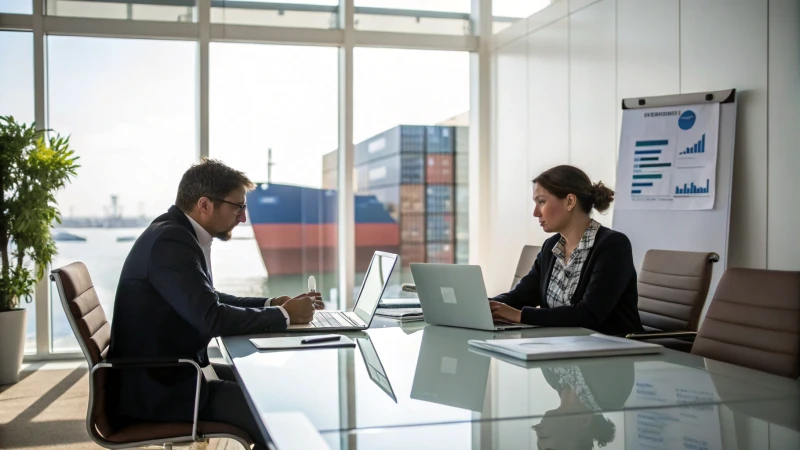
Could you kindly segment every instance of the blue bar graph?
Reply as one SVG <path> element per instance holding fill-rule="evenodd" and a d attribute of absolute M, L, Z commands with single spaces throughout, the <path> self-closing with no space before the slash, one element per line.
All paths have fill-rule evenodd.
<path fill-rule="evenodd" d="M 645 141 L 636 141 L 635 146 L 637 147 L 658 146 L 664 146 L 668 144 L 668 140 L 649 140 Z"/>
<path fill-rule="evenodd" d="M 634 194 L 641 194 L 641 190 L 632 190 L 631 193 Z"/>
<path fill-rule="evenodd" d="M 676 186 L 675 191 L 676 196 L 677 195 L 702 194 L 708 194 L 710 191 L 710 180 L 707 178 L 705 187 L 700 187 L 694 184 L 693 182 L 688 185 L 685 182 L 682 188 L 680 186 Z"/>
<path fill-rule="evenodd" d="M 662 150 L 636 150 L 635 152 L 634 150 L 634 155 L 646 155 L 661 154 Z"/>
<path fill-rule="evenodd" d="M 705 134 L 703 134 L 701 139 L 691 147 L 686 147 L 686 150 L 679 153 L 679 155 L 685 155 L 705 153 Z"/>
<path fill-rule="evenodd" d="M 652 187 L 654 183 L 650 182 L 634 182 L 633 184 L 632 182 L 632 187 Z"/>

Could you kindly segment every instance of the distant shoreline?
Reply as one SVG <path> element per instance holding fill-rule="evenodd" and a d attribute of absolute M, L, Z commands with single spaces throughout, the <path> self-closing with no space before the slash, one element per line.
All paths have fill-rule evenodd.
<path fill-rule="evenodd" d="M 51 229 L 70 229 L 93 228 L 101 228 L 105 229 L 118 228 L 146 228 L 152 223 L 152 219 L 148 219 L 142 222 L 136 222 L 132 223 L 128 222 L 118 223 L 102 223 L 103 219 L 91 219 L 97 221 L 92 223 L 80 222 L 74 223 L 64 219 L 61 224 L 54 224 Z M 238 226 L 250 227 L 251 223 L 243 223 Z"/>

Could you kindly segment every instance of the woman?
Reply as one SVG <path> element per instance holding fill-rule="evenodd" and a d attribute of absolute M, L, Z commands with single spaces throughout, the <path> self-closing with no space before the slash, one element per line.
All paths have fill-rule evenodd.
<path fill-rule="evenodd" d="M 592 208 L 600 212 L 607 211 L 615 194 L 601 182 L 593 184 L 584 172 L 572 166 L 563 165 L 549 169 L 534 179 L 533 200 L 535 204 L 534 215 L 546 233 L 557 233 L 545 242 L 531 270 L 512 291 L 498 296 L 489 301 L 494 319 L 541 326 L 566 327 L 582 327 L 612 335 L 622 335 L 643 330 L 637 308 L 638 301 L 637 282 L 630 241 L 624 234 L 605 228 L 589 216 Z"/>

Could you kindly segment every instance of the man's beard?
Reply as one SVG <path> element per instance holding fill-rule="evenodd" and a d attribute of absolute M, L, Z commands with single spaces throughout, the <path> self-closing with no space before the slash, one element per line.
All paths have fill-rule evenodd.
<path fill-rule="evenodd" d="M 230 229 L 219 233 L 217 233 L 214 237 L 222 241 L 227 241 L 231 239 L 232 237 L 232 230 L 233 228 Z"/>

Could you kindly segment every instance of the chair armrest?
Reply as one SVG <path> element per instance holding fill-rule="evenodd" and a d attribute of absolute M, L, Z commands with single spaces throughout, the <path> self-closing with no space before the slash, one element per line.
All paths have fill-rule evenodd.
<path fill-rule="evenodd" d="M 118 369 L 133 368 L 151 368 L 172 366 L 183 365 L 189 363 L 197 365 L 193 360 L 183 359 L 175 357 L 135 357 L 131 358 L 124 358 L 106 359 L 97 364 L 104 364 L 106 368 L 114 368 Z"/>
<path fill-rule="evenodd" d="M 649 332 L 637 333 L 629 334 L 625 336 L 627 339 L 638 340 L 644 340 L 666 338 L 695 338 L 698 332 L 682 331 L 680 332 Z"/>
<path fill-rule="evenodd" d="M 93 391 L 94 375 L 97 370 L 102 369 L 115 369 L 122 370 L 129 369 L 160 368 L 190 365 L 196 369 L 197 377 L 193 416 L 192 438 L 195 442 L 197 439 L 197 434 L 199 407 L 199 402 L 202 376 L 202 371 L 199 365 L 194 361 L 190 359 L 171 357 L 157 357 L 155 358 L 120 358 L 109 360 L 105 360 L 93 366 L 91 370 L 90 387 L 89 417 L 91 417 L 91 410 L 93 407 Z"/>

